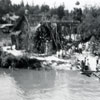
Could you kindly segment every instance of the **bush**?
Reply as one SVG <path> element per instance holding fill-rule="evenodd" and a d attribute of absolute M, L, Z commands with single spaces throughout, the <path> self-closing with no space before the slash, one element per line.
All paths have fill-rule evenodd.
<path fill-rule="evenodd" d="M 28 57 L 24 56 L 20 57 L 17 57 L 16 69 L 17 68 L 28 68 Z"/>
<path fill-rule="evenodd" d="M 15 68 L 20 68 L 18 69 L 23 68 L 27 69 L 26 68 L 36 69 L 40 69 L 41 67 L 41 62 L 39 60 L 35 59 L 31 59 L 26 56 L 15 57 L 15 56 L 11 54 L 7 54 L 6 52 L 2 52 L 1 56 L 0 57 L 0 66 L 3 68 L 10 68 L 8 67 Z"/>
<path fill-rule="evenodd" d="M 12 68 L 15 67 L 15 63 L 16 59 L 15 56 L 14 56 L 11 54 L 6 54 L 4 53 L 1 57 L 1 67 L 5 68 L 9 68 L 11 65 Z"/>
<path fill-rule="evenodd" d="M 29 59 L 29 68 L 34 69 L 39 69 L 43 66 L 41 66 L 41 62 L 39 60 L 35 59 Z"/>

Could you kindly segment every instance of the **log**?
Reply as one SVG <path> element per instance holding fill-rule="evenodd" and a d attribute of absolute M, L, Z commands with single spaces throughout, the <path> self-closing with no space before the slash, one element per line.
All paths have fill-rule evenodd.
<path fill-rule="evenodd" d="M 94 76 L 100 79 L 100 76 L 95 73 L 92 73 Z"/>

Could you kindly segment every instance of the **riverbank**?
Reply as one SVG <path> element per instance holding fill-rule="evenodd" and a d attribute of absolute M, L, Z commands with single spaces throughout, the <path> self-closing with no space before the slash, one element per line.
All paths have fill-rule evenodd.
<path fill-rule="evenodd" d="M 83 60 L 86 56 L 89 60 L 90 66 L 91 68 L 90 69 L 94 71 L 96 70 L 96 57 L 92 55 L 88 52 L 84 51 L 81 55 L 81 53 L 74 53 L 67 55 L 65 55 L 64 59 L 63 57 L 59 57 L 59 58 L 55 55 L 49 55 L 41 54 L 27 53 L 23 50 L 24 51 L 19 50 L 15 50 L 14 48 L 14 46 L 11 50 L 10 47 L 3 47 L 3 53 L 1 55 L 1 67 L 6 68 L 10 68 L 8 67 L 15 68 L 20 68 L 35 69 L 40 69 L 42 68 L 48 70 L 52 69 L 57 70 L 79 70 L 80 68 L 80 64 L 81 60 Z M 78 63 L 77 61 L 78 59 Z"/>
<path fill-rule="evenodd" d="M 20 68 L 35 69 L 41 69 L 52 70 L 50 69 L 59 70 L 70 70 L 72 65 L 72 59 L 71 57 L 67 57 L 67 56 L 63 59 L 64 58 L 59 58 L 55 55 L 48 55 L 50 56 L 43 54 L 37 54 L 31 53 L 27 53 L 24 51 L 14 49 L 14 47 L 12 47 L 12 50 L 10 46 L 8 47 L 3 47 L 1 52 L 0 61 L 0 67 L 3 68 Z"/>
<path fill-rule="evenodd" d="M 96 61 L 98 56 L 95 56 L 89 52 L 83 51 L 83 53 L 82 54 L 78 54 L 78 53 L 74 55 L 78 58 L 77 59 L 81 60 L 80 61 L 84 60 L 84 58 L 87 58 L 89 63 L 90 70 L 95 71 L 96 71 L 96 67 L 97 67 Z"/>

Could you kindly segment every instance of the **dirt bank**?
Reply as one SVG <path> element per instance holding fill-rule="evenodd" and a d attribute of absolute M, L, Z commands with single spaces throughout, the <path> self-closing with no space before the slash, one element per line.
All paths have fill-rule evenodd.
<path fill-rule="evenodd" d="M 20 61 L 21 60 L 25 61 L 26 62 L 27 62 L 27 59 L 26 58 L 30 59 L 31 61 L 27 63 L 29 64 L 30 62 L 32 66 L 33 62 L 34 64 L 36 60 L 40 62 L 42 68 L 47 69 L 63 70 L 78 70 L 77 64 L 76 60 L 78 59 L 80 64 L 81 60 L 85 60 L 84 59 L 86 56 L 89 60 L 90 65 L 90 69 L 94 71 L 96 70 L 96 57 L 92 55 L 88 52 L 83 52 L 82 54 L 76 53 L 72 53 L 74 54 L 69 55 L 69 58 L 68 55 L 64 55 L 66 56 L 63 58 L 59 58 L 55 55 L 52 55 L 48 56 L 44 54 L 40 55 L 42 54 L 34 54 L 26 53 L 23 51 L 21 51 L 15 50 L 13 47 L 11 51 L 10 47 L 3 47 L 3 51 L 7 53 L 8 54 L 9 54 L 13 55 L 16 59 Z M 38 64 L 36 64 L 35 67 L 37 66 L 38 68 Z M 6 59 L 9 59 L 9 57 L 7 58 L 6 56 Z M 26 67 L 29 68 L 29 65 Z M 26 66 L 28 64 L 24 65 Z M 20 68 L 22 66 L 21 64 Z M 34 58 L 35 60 L 33 60 Z M 10 58 L 11 60 L 11 57 Z M 21 59 L 18 59 L 19 58 Z"/>

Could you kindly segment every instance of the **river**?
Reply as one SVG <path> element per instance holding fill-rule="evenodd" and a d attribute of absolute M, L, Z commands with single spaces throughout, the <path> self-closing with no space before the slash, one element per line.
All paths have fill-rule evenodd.
<path fill-rule="evenodd" d="M 0 69 L 0 100 L 100 100 L 100 81 L 95 77 L 88 77 L 84 75 L 82 75 L 77 71 L 56 71 L 52 70 L 48 71 L 40 70 L 42 71 L 26 70 L 16 70 Z"/>

